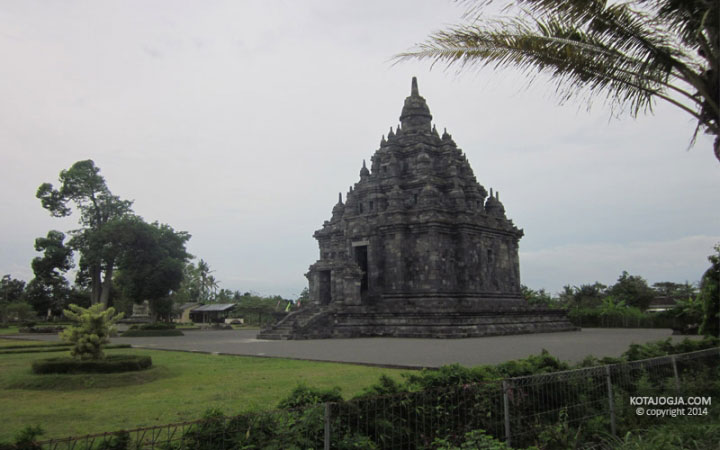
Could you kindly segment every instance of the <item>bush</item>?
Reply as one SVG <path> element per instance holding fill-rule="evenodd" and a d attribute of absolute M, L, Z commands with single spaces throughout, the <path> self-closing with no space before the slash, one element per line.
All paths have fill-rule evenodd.
<path fill-rule="evenodd" d="M 0 450 L 41 450 L 41 447 L 35 443 L 38 437 L 44 434 L 44 430 L 38 425 L 34 426 L 27 426 L 18 432 L 15 436 L 14 443 L 10 444 L 0 443 Z"/>
<path fill-rule="evenodd" d="M 282 409 L 289 409 L 300 408 L 321 403 L 330 402 L 342 402 L 343 399 L 340 393 L 340 388 L 336 387 L 329 390 L 310 387 L 304 384 L 298 384 L 290 394 L 279 403 L 278 407 Z"/>
<path fill-rule="evenodd" d="M 19 328 L 19 333 L 58 333 L 64 331 L 65 328 L 61 326 L 33 326 L 29 327 Z"/>
<path fill-rule="evenodd" d="M 154 337 L 177 336 L 182 336 L 184 335 L 182 331 L 178 329 L 129 329 L 122 334 L 122 337 Z"/>
<path fill-rule="evenodd" d="M 67 329 L 61 333 L 61 339 L 74 345 L 70 355 L 81 360 L 97 359 L 104 359 L 103 346 L 109 342 L 109 337 L 115 330 L 114 324 L 123 317 L 122 313 L 116 315 L 113 307 L 104 310 L 104 305 L 98 304 L 85 308 L 72 304 L 64 312 L 65 316 L 78 324 Z"/>
<path fill-rule="evenodd" d="M 7 349 L 9 347 L 0 347 L 0 354 L 8 354 L 31 353 L 38 353 L 59 352 L 70 351 L 70 346 L 66 344 L 62 345 L 56 346 L 26 346 Z M 127 344 L 116 344 L 112 345 L 105 346 L 106 349 L 117 348 L 131 348 L 131 345 Z"/>
<path fill-rule="evenodd" d="M 153 322 L 151 323 L 136 325 L 130 327 L 131 330 L 161 330 L 176 329 L 176 323 L 160 322 Z"/>
<path fill-rule="evenodd" d="M 46 374 L 55 373 L 59 374 L 74 373 L 111 373 L 143 370 L 151 367 L 152 363 L 151 357 L 147 356 L 129 355 L 112 355 L 100 360 L 79 360 L 71 358 L 53 358 L 34 361 L 32 365 L 32 371 L 36 374 Z"/>

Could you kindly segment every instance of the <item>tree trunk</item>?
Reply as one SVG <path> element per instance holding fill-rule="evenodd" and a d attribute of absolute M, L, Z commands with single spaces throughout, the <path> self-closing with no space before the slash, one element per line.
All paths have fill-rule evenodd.
<path fill-rule="evenodd" d="M 101 292 L 102 286 L 101 273 L 101 269 L 99 265 L 95 265 L 90 268 L 91 284 L 91 304 L 93 305 L 99 303 L 101 300 Z"/>
<path fill-rule="evenodd" d="M 113 265 L 113 261 L 108 261 L 107 269 L 106 268 L 102 285 L 100 300 L 106 309 L 108 306 L 108 302 L 112 284 Z"/>

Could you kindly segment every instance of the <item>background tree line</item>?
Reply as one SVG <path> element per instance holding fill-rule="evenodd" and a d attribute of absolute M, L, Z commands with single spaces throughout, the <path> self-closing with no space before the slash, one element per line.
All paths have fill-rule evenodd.
<path fill-rule="evenodd" d="M 720 323 L 720 245 L 716 245 L 714 254 L 708 257 L 711 266 L 703 273 L 699 284 L 666 282 L 657 282 L 650 286 L 644 278 L 623 271 L 614 285 L 607 286 L 599 282 L 577 286 L 566 285 L 558 295 L 554 296 L 548 293 L 544 289 L 534 290 L 522 285 L 522 294 L 530 304 L 536 306 L 567 309 L 571 315 L 593 315 L 603 317 L 652 318 L 647 312 L 653 300 L 666 299 L 672 306 L 668 311 L 657 314 L 658 317 L 674 318 L 679 327 L 684 327 L 684 331 L 698 331 L 702 334 L 717 336 Z"/>

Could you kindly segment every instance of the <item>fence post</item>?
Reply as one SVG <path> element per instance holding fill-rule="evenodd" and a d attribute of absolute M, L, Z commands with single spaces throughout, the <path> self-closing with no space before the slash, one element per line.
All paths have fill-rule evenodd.
<path fill-rule="evenodd" d="M 676 385 L 676 389 L 679 394 L 680 391 L 680 386 L 681 388 L 679 377 L 676 360 L 676 356 L 675 355 L 671 355 L 671 359 L 674 375 Z"/>
<path fill-rule="evenodd" d="M 606 380 L 608 395 L 608 400 L 610 416 L 611 428 L 611 432 L 613 436 L 617 436 L 616 428 L 615 413 L 613 392 L 612 385 L 610 366 L 606 364 L 605 369 Z"/>
<path fill-rule="evenodd" d="M 331 422 L 331 403 L 327 401 L 324 405 L 324 450 L 330 450 L 331 428 L 330 426 Z"/>
<path fill-rule="evenodd" d="M 509 383 L 504 379 L 502 383 L 504 413 L 505 433 L 506 443 L 508 447 L 512 447 L 511 439 L 510 416 L 508 390 L 509 392 Z"/>

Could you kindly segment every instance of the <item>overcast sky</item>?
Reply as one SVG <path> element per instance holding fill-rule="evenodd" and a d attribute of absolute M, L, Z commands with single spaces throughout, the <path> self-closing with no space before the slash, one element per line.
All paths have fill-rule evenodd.
<path fill-rule="evenodd" d="M 566 284 L 613 283 L 624 269 L 651 281 L 699 281 L 715 243 L 720 242 L 720 163 L 712 156 L 711 139 L 702 135 L 693 149 L 686 150 L 695 125 L 688 115 L 661 103 L 650 116 L 612 118 L 600 98 L 589 112 L 580 101 L 559 106 L 550 86 L 541 79 L 529 87 L 523 77 L 508 71 L 459 74 L 416 61 L 393 66 L 391 57 L 423 40 L 429 32 L 458 21 L 464 9 L 447 0 L 357 1 L 64 1 L 0 0 L 0 273 L 29 281 L 34 239 L 53 229 L 66 231 L 77 227 L 76 218 L 52 219 L 34 195 L 41 182 L 57 183 L 58 174 L 78 160 L 93 159 L 115 195 L 133 200 L 135 213 L 192 233 L 188 251 L 209 263 L 222 288 L 295 297 L 307 283 L 304 274 L 319 255 L 312 233 L 329 218 L 338 193 L 358 181 L 363 158 L 368 160 L 391 125 L 395 127 L 414 74 L 440 131 L 445 127 L 467 156 L 480 184 L 499 190 L 508 215 L 526 234 L 519 244 L 522 284 L 557 292 Z"/>

